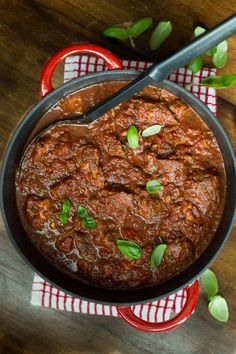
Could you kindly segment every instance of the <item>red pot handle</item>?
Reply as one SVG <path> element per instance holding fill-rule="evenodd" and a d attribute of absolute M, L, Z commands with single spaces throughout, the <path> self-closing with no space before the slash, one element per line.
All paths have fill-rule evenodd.
<path fill-rule="evenodd" d="M 199 282 L 197 279 L 193 284 L 186 288 L 187 296 L 186 301 L 181 311 L 173 318 L 167 321 L 159 323 L 153 323 L 145 321 L 139 318 L 132 312 L 131 307 L 118 307 L 118 311 L 121 317 L 130 325 L 139 330 L 146 332 L 162 332 L 171 330 L 176 328 L 186 320 L 194 311 L 198 301 L 199 293 Z"/>
<path fill-rule="evenodd" d="M 82 53 L 87 53 L 95 55 L 103 59 L 106 63 L 109 69 L 122 69 L 123 67 L 121 61 L 113 54 L 109 51 L 99 46 L 92 44 L 86 43 L 77 44 L 68 46 L 63 48 L 56 53 L 49 59 L 44 68 L 41 75 L 40 80 L 40 93 L 41 97 L 43 97 L 53 90 L 52 81 L 52 76 L 54 72 L 56 67 L 62 60 L 71 55 Z"/>

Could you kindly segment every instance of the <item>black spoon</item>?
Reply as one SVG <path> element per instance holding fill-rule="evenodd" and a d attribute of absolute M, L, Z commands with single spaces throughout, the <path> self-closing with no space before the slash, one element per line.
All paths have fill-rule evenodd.
<path fill-rule="evenodd" d="M 52 123 L 48 128 L 60 124 L 73 124 L 77 123 L 86 125 L 93 122 L 98 118 L 119 104 L 129 99 L 138 92 L 148 85 L 163 81 L 170 73 L 178 68 L 187 64 L 197 57 L 229 37 L 236 33 L 236 14 L 233 15 L 188 43 L 182 48 L 169 57 L 158 63 L 154 64 L 141 74 L 134 80 L 94 107 L 83 115 L 76 116 L 71 118 Z"/>

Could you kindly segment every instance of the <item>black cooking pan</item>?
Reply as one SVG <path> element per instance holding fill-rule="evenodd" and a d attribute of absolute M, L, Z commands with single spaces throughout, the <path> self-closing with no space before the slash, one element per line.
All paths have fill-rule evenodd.
<path fill-rule="evenodd" d="M 57 53 L 49 60 L 44 69 L 41 78 L 41 94 L 42 98 L 25 116 L 13 134 L 5 154 L 2 167 L 0 186 L 1 208 L 4 222 L 8 233 L 17 250 L 31 267 L 41 276 L 65 291 L 81 298 L 96 302 L 123 306 L 151 301 L 162 298 L 192 283 L 205 269 L 209 267 L 222 249 L 230 233 L 233 224 L 236 202 L 236 165 L 234 152 L 228 137 L 220 123 L 209 109 L 197 98 L 183 88 L 167 80 L 157 84 L 154 80 L 151 84 L 163 88 L 183 100 L 199 114 L 213 132 L 216 138 L 224 159 L 226 175 L 226 187 L 225 206 L 220 224 L 210 244 L 201 256 L 189 267 L 179 275 L 157 286 L 135 290 L 124 291 L 114 290 L 116 291 L 102 289 L 79 281 L 56 268 L 39 253 L 26 234 L 21 222 L 17 209 L 15 191 L 15 173 L 22 155 L 23 151 L 35 125 L 40 122 L 41 117 L 62 98 L 78 90 L 91 85 L 108 81 L 130 81 L 136 79 L 139 75 L 137 71 L 113 70 L 91 74 L 68 82 L 53 90 L 51 83 L 51 78 L 57 64 L 63 59 L 71 54 L 86 53 L 94 54 L 104 59 L 110 69 L 122 69 L 121 63 L 113 54 L 102 48 L 89 44 L 79 44 L 67 47 Z M 188 290 L 189 299 L 196 304 L 198 293 L 198 288 L 195 282 Z M 188 302 L 185 309 L 189 315 L 193 310 L 193 302 L 191 307 Z M 135 320 L 129 319 L 129 323 L 135 326 Z M 143 330 L 147 330 L 147 326 L 143 325 Z M 130 315 L 123 313 L 124 317 Z M 178 320 L 183 321 L 184 316 Z M 154 330 L 152 325 L 149 330 Z"/>

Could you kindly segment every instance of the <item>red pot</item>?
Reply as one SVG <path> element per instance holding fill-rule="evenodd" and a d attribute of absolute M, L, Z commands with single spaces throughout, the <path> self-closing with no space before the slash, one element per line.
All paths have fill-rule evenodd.
<path fill-rule="evenodd" d="M 115 291 L 97 288 L 71 278 L 66 274 L 55 268 L 43 257 L 33 245 L 24 231 L 17 211 L 15 195 L 15 171 L 28 138 L 33 128 L 47 110 L 62 98 L 75 91 L 92 84 L 108 80 L 132 80 L 139 74 L 134 71 L 122 70 L 122 63 L 110 52 L 93 44 L 78 44 L 64 48 L 51 57 L 44 68 L 40 80 L 40 91 L 42 99 L 25 117 L 19 125 L 13 135 L 6 152 L 3 163 L 1 181 L 1 203 L 3 218 L 9 235 L 17 250 L 36 272 L 48 281 L 64 291 L 73 295 L 92 302 L 103 303 L 110 305 L 117 305 L 119 314 L 128 324 L 142 331 L 153 332 L 167 331 L 176 328 L 192 314 L 198 301 L 199 289 L 198 277 L 214 260 L 223 246 L 231 231 L 236 201 L 236 188 L 235 181 L 236 173 L 234 153 L 227 135 L 219 122 L 205 105 L 189 92 L 183 88 L 167 80 L 158 85 L 171 92 L 188 103 L 205 121 L 212 130 L 223 154 L 225 164 L 227 189 L 225 206 L 221 223 L 210 244 L 200 257 L 189 267 L 179 275 L 160 285 L 148 288 L 125 291 Z M 70 81 L 54 90 L 51 83 L 53 73 L 59 62 L 68 56 L 79 53 L 89 53 L 104 59 L 109 69 L 120 69 L 96 73 Z M 187 297 L 186 302 L 181 311 L 174 319 L 161 323 L 149 323 L 135 316 L 131 309 L 130 305 L 148 302 L 163 298 L 177 291 L 182 288 L 186 288 Z"/>

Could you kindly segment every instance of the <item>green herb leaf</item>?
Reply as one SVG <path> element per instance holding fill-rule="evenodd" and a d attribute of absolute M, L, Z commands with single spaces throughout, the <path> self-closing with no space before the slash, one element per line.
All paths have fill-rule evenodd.
<path fill-rule="evenodd" d="M 158 267 L 161 263 L 164 256 L 165 251 L 167 246 L 166 244 L 160 244 L 156 247 L 155 247 L 153 251 L 152 250 L 151 258 L 150 262 L 152 267 Z"/>
<path fill-rule="evenodd" d="M 159 181 L 155 180 L 151 180 L 146 183 L 146 189 L 148 193 L 153 194 L 157 193 L 161 191 L 162 187 Z"/>
<path fill-rule="evenodd" d="M 217 48 L 215 47 L 213 48 L 212 48 L 209 50 L 205 52 L 205 54 L 211 57 L 214 55 L 217 50 Z"/>
<path fill-rule="evenodd" d="M 137 128 L 133 125 L 132 125 L 128 128 L 127 137 L 129 146 L 134 149 L 138 147 L 139 145 L 138 136 L 138 132 Z"/>
<path fill-rule="evenodd" d="M 59 216 L 60 223 L 64 225 L 65 224 L 66 224 L 69 218 L 68 214 L 66 213 L 61 212 L 60 211 Z"/>
<path fill-rule="evenodd" d="M 121 40 L 125 40 L 129 38 L 129 30 L 128 28 L 116 27 L 110 27 L 103 31 L 102 34 L 104 37 L 120 39 Z"/>
<path fill-rule="evenodd" d="M 158 49 L 168 36 L 171 34 L 172 30 L 172 26 L 170 21 L 166 21 L 168 22 L 159 22 L 159 23 L 152 34 L 152 35 L 150 39 L 150 46 L 151 50 L 154 50 Z"/>
<path fill-rule="evenodd" d="M 125 256 L 131 259 L 137 259 L 141 257 L 142 253 L 142 251 L 140 247 L 137 243 L 125 240 L 117 240 L 117 245 L 121 253 Z"/>
<path fill-rule="evenodd" d="M 79 217 L 83 218 L 87 216 L 88 215 L 87 212 L 86 208 L 82 205 L 79 205 L 77 209 L 77 213 Z"/>
<path fill-rule="evenodd" d="M 200 56 L 196 58 L 191 62 L 187 65 L 188 69 L 192 71 L 193 75 L 194 74 L 200 71 L 203 65 L 203 60 L 201 56 Z"/>
<path fill-rule="evenodd" d="M 144 131 L 143 129 L 142 136 L 144 137 L 148 137 L 153 135 L 159 133 L 161 129 L 164 126 L 160 125 L 154 125 L 152 126 L 151 126 L 147 128 Z"/>
<path fill-rule="evenodd" d="M 194 33 L 196 37 L 202 34 L 207 30 L 200 26 L 197 26 L 194 31 Z M 217 49 L 216 48 L 216 47 L 211 48 L 213 49 L 208 50 L 205 54 L 209 56 L 213 56 Z"/>
<path fill-rule="evenodd" d="M 218 76 L 210 76 L 206 78 L 203 79 L 200 84 L 205 86 L 214 88 L 219 89 L 221 89 L 229 87 L 236 83 L 236 74 L 224 74 L 226 75 Z"/>
<path fill-rule="evenodd" d="M 71 203 L 69 199 L 65 199 L 62 204 L 62 208 L 61 211 L 62 213 L 66 213 L 69 212 L 69 211 L 71 207 Z"/>
<path fill-rule="evenodd" d="M 210 302 L 208 306 L 209 311 L 213 317 L 219 321 L 226 322 L 227 322 L 229 317 L 229 313 L 228 306 L 226 301 L 222 296 L 218 295 L 216 295 Z"/>
<path fill-rule="evenodd" d="M 197 26 L 194 31 L 194 33 L 196 37 L 202 34 L 206 31 L 206 29 L 200 26 Z"/>
<path fill-rule="evenodd" d="M 145 31 L 152 26 L 153 22 L 153 21 L 152 17 L 146 17 L 144 18 L 143 18 L 134 23 L 129 29 L 129 35 L 132 37 L 136 37 L 140 35 Z"/>
<path fill-rule="evenodd" d="M 226 39 L 225 41 L 224 41 L 217 45 L 216 50 L 213 56 L 212 60 L 214 65 L 219 69 L 224 67 L 227 62 L 227 51 L 228 47 Z"/>
<path fill-rule="evenodd" d="M 218 282 L 215 273 L 210 269 L 209 269 L 204 272 L 203 273 L 200 278 L 201 283 L 203 286 L 210 301 L 218 292 Z"/>
<path fill-rule="evenodd" d="M 87 216 L 83 218 L 82 217 L 81 223 L 82 221 L 83 226 L 88 229 L 92 229 L 96 228 L 96 224 L 97 226 L 95 219 L 94 220 L 91 216 Z"/>

